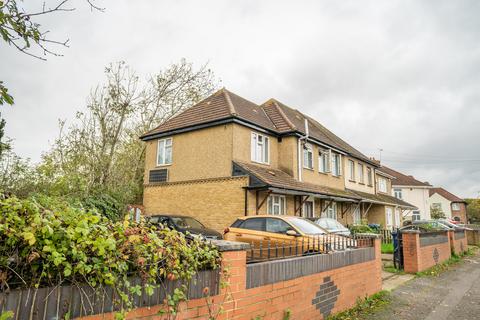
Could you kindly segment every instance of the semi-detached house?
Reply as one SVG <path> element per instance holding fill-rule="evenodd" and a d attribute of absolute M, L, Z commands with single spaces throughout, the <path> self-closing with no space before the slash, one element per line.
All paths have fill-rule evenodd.
<path fill-rule="evenodd" d="M 360 224 L 363 218 L 390 227 L 401 224 L 401 212 L 416 207 L 404 201 L 391 196 L 391 182 L 386 176 L 379 187 L 377 173 L 378 163 L 367 157 L 308 116 L 273 99 L 258 105 L 224 89 L 217 92 L 140 137 L 146 144 L 144 204 L 146 214 L 181 214 L 194 216 L 208 226 L 220 230 L 230 225 L 238 216 L 263 214 L 280 215 L 286 214 L 307 217 L 332 217 L 346 224 Z"/>

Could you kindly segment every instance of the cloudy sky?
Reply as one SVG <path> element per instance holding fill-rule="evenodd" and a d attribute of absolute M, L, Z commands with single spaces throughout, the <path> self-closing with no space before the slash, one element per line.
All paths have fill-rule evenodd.
<path fill-rule="evenodd" d="M 61 51 L 65 57 L 50 57 L 46 63 L 21 54 L 1 43 L 0 50 L 0 76 L 16 99 L 14 107 L 2 107 L 2 114 L 7 120 L 6 134 L 15 139 L 15 150 L 22 156 L 38 161 L 58 132 L 58 119 L 71 119 L 77 110 L 82 109 L 91 88 L 102 82 L 104 68 L 108 63 L 123 60 L 135 69 L 139 75 L 145 77 L 184 57 L 198 66 L 207 62 L 228 89 L 258 104 L 273 97 L 312 116 L 367 155 L 381 157 L 385 164 L 466 197 L 479 196 L 480 186 L 480 1 L 203 1 L 105 0 L 96 2 L 107 8 L 104 13 L 90 11 L 83 0 L 72 1 L 76 12 L 56 14 L 41 20 L 57 39 L 70 38 L 70 48 Z"/>

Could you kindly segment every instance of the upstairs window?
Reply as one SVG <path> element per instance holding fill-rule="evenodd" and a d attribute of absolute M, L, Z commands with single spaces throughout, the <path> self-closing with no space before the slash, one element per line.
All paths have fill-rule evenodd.
<path fill-rule="evenodd" d="M 378 180 L 378 191 L 380 192 L 387 193 L 387 182 L 385 178 L 381 177 L 379 177 Z"/>
<path fill-rule="evenodd" d="M 395 198 L 399 199 L 403 199 L 402 193 L 402 189 L 395 188 L 394 190 L 394 194 Z"/>
<path fill-rule="evenodd" d="M 251 137 L 251 160 L 260 163 L 268 164 L 269 162 L 269 139 L 267 136 L 252 132 Z"/>
<path fill-rule="evenodd" d="M 157 166 L 166 165 L 168 165 L 172 163 L 172 138 L 165 138 L 167 139 L 162 139 L 158 141 L 157 156 Z"/>
<path fill-rule="evenodd" d="M 341 155 L 339 154 L 332 153 L 331 159 L 332 161 L 331 166 L 332 164 L 332 174 L 335 176 L 340 176 L 341 174 Z"/>
<path fill-rule="evenodd" d="M 417 221 L 421 219 L 421 216 L 419 211 L 413 211 L 412 214 L 412 221 Z"/>
<path fill-rule="evenodd" d="M 303 167 L 309 169 L 313 169 L 313 149 L 311 145 L 309 144 L 305 144 L 303 148 L 303 156 L 304 160 L 303 163 Z"/>
<path fill-rule="evenodd" d="M 363 164 L 360 164 L 359 162 L 358 167 L 358 171 L 359 183 L 365 183 L 364 178 L 364 168 Z"/>
<path fill-rule="evenodd" d="M 270 195 L 268 199 L 268 204 L 267 213 L 271 215 L 285 215 L 286 213 L 286 200 L 285 196 L 279 195 Z"/>
<path fill-rule="evenodd" d="M 372 169 L 369 167 L 367 167 L 367 181 L 369 186 L 372 186 L 373 184 L 372 173 Z"/>
<path fill-rule="evenodd" d="M 348 160 L 349 166 L 349 180 L 351 181 L 355 181 L 355 165 L 354 161 L 350 160 Z"/>
<path fill-rule="evenodd" d="M 329 157 L 330 159 L 330 154 L 328 150 L 321 150 L 319 153 L 319 172 L 323 173 L 327 173 L 330 172 L 330 164 Z"/>
<path fill-rule="evenodd" d="M 452 203 L 452 210 L 456 211 L 460 210 L 460 204 L 458 203 Z"/>

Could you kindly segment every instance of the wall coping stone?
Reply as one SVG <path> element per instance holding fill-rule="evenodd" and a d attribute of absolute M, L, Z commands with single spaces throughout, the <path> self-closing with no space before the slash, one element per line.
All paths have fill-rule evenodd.
<path fill-rule="evenodd" d="M 210 243 L 216 247 L 219 252 L 236 251 L 244 251 L 250 249 L 250 244 L 242 242 L 231 241 L 223 240 L 209 240 Z"/>

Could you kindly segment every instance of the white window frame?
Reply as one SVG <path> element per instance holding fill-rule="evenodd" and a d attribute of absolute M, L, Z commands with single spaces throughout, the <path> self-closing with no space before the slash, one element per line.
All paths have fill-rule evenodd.
<path fill-rule="evenodd" d="M 318 158 L 319 164 L 319 172 L 323 173 L 327 173 L 330 172 L 330 167 L 331 169 L 330 162 L 330 154 L 329 150 L 321 150 L 319 153 L 319 160 Z"/>
<path fill-rule="evenodd" d="M 443 210 L 442 207 L 442 203 L 432 203 L 432 208 L 434 209 Z"/>
<path fill-rule="evenodd" d="M 394 211 L 395 220 L 394 221 L 394 226 L 396 227 L 400 227 L 401 225 L 401 218 L 400 209 L 398 208 L 397 207 Z"/>
<path fill-rule="evenodd" d="M 354 181 L 356 180 L 355 177 L 355 162 L 353 160 L 349 159 L 348 161 L 349 165 L 349 176 L 350 174 L 349 179 L 350 181 Z"/>
<path fill-rule="evenodd" d="M 367 167 L 367 182 L 368 186 L 373 186 L 373 171 L 371 167 Z"/>
<path fill-rule="evenodd" d="M 277 195 L 273 194 L 275 195 L 270 195 L 267 202 L 267 214 L 272 215 L 286 215 L 286 197 L 283 195 Z M 278 208 L 278 213 L 275 213 L 275 208 Z"/>
<path fill-rule="evenodd" d="M 337 203 L 332 201 L 328 207 L 324 207 L 324 217 L 329 218 L 331 218 L 337 220 Z"/>
<path fill-rule="evenodd" d="M 452 210 L 455 211 L 459 211 L 460 209 L 460 204 L 458 203 L 452 203 Z"/>
<path fill-rule="evenodd" d="M 421 216 L 420 211 L 416 210 L 412 211 L 412 221 L 416 221 L 421 220 Z"/>
<path fill-rule="evenodd" d="M 365 182 L 364 169 L 364 165 L 360 163 L 358 163 L 358 171 L 359 183 L 364 184 Z"/>
<path fill-rule="evenodd" d="M 303 205 L 302 216 L 305 218 L 314 218 L 315 216 L 315 204 L 314 199 L 310 200 L 306 200 Z M 306 215 L 306 205 L 307 203 L 311 204 L 312 208 L 312 212 L 311 216 Z"/>
<path fill-rule="evenodd" d="M 361 211 L 360 206 L 356 206 L 353 213 L 353 224 L 356 225 L 360 225 L 361 223 L 361 219 L 362 219 L 361 215 Z"/>
<path fill-rule="evenodd" d="M 401 199 L 402 201 L 403 197 L 403 190 L 400 188 L 395 188 L 393 189 L 394 193 L 394 197 L 398 199 Z"/>
<path fill-rule="evenodd" d="M 303 147 L 303 168 L 309 169 L 313 169 L 314 168 L 313 151 L 313 146 L 310 144 L 305 144 Z"/>
<path fill-rule="evenodd" d="M 378 180 L 378 191 L 383 193 L 387 193 L 387 180 L 385 178 L 381 177 L 379 177 Z"/>
<path fill-rule="evenodd" d="M 342 175 L 341 164 L 341 154 L 336 153 L 332 153 L 331 156 L 331 161 L 332 175 L 338 177 Z"/>
<path fill-rule="evenodd" d="M 162 139 L 159 139 L 157 143 L 157 158 L 156 162 L 157 166 L 162 166 L 171 165 L 173 161 L 173 138 L 166 138 Z M 166 152 L 167 148 L 170 148 L 170 159 L 166 159 Z M 163 162 L 159 162 L 160 154 L 162 155 Z M 163 147 L 160 146 L 163 141 Z"/>
<path fill-rule="evenodd" d="M 270 154 L 270 140 L 268 136 L 254 132 L 251 132 L 251 161 L 263 164 L 269 164 Z"/>
<path fill-rule="evenodd" d="M 385 207 L 385 212 L 386 220 L 385 218 L 386 226 L 387 228 L 391 228 L 393 225 L 393 209 L 389 207 Z"/>

